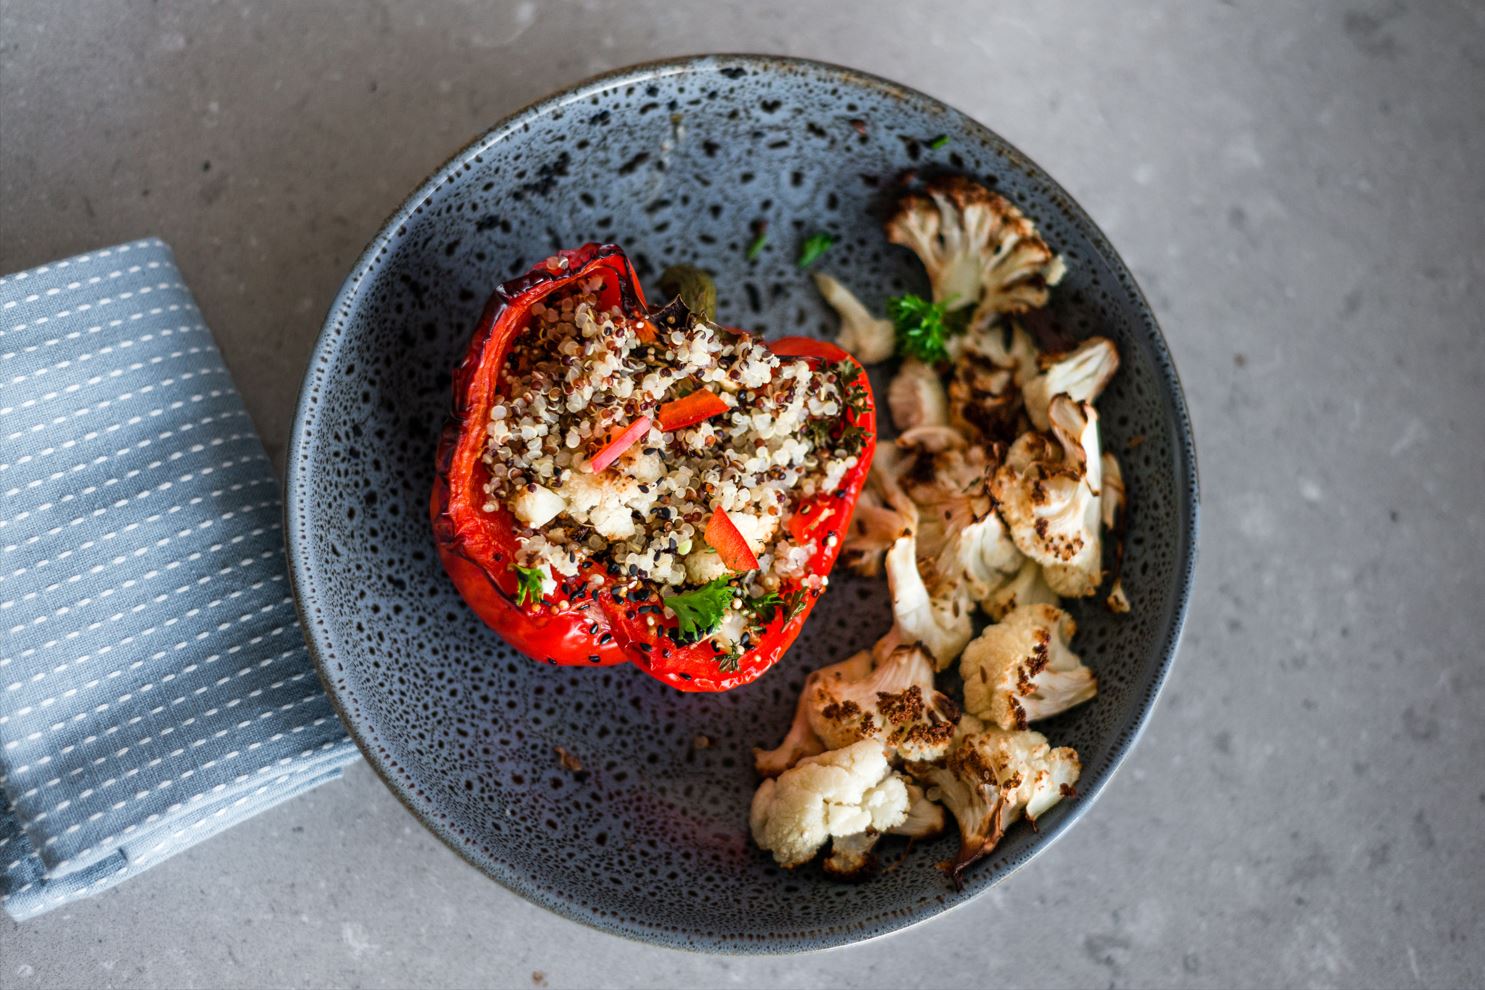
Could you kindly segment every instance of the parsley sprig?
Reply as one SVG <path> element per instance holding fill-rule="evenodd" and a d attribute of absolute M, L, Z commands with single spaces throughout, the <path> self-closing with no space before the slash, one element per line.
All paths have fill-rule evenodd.
<path fill-rule="evenodd" d="M 896 329 L 898 353 L 903 356 L 916 358 L 930 364 L 949 360 L 946 344 L 948 338 L 962 331 L 968 314 L 963 310 L 953 313 L 947 312 L 947 302 L 931 302 L 914 293 L 888 298 L 887 312 Z"/>
<path fill-rule="evenodd" d="M 663 597 L 663 604 L 676 614 L 677 622 L 677 642 L 694 643 L 714 633 L 720 625 L 723 617 L 735 598 L 736 593 L 726 577 L 719 577 L 703 587 L 677 595 Z"/>

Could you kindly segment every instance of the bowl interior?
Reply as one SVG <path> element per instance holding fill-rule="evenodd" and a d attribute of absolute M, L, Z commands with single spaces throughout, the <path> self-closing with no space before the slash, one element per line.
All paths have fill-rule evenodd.
<path fill-rule="evenodd" d="M 850 942 L 927 917 L 986 889 L 1047 843 L 1089 803 L 1138 732 L 1176 645 L 1189 580 L 1196 505 L 1189 432 L 1175 377 L 1152 317 L 1123 265 L 1079 209 L 1036 167 L 981 126 L 919 94 L 845 69 L 780 59 L 709 57 L 626 70 L 525 110 L 463 151 L 414 196 L 367 251 L 329 316 L 306 382 L 290 458 L 289 539 L 295 582 L 310 644 L 344 718 L 386 780 L 425 822 L 480 868 L 533 901 L 611 931 L 683 947 L 778 951 Z M 884 242 L 879 225 L 897 174 L 934 167 L 965 172 L 991 182 L 1026 210 L 1068 261 L 1069 275 L 1054 295 L 1054 316 L 1077 337 L 1101 332 L 1117 341 L 1124 364 L 1101 406 L 1107 443 L 1124 461 L 1132 508 L 1125 578 L 1134 613 L 1117 619 L 1095 604 L 1075 605 L 1079 650 L 1101 678 L 1097 701 L 1041 727 L 1055 743 L 1076 746 L 1085 767 L 1080 797 L 1051 811 L 1038 833 L 1018 826 L 956 893 L 932 866 L 953 849 L 951 837 L 916 846 L 897 869 L 855 886 L 825 881 L 814 866 L 789 875 L 750 845 L 745 818 L 755 783 L 749 752 L 782 736 L 805 673 L 872 643 L 891 624 L 884 582 L 839 575 L 790 655 L 760 682 L 723 695 L 680 695 L 632 668 L 570 669 L 538 665 L 515 654 L 464 606 L 435 559 L 426 512 L 437 432 L 450 405 L 450 376 L 491 288 L 559 248 L 597 239 L 624 245 L 647 286 L 668 262 L 689 261 L 716 272 L 721 319 L 761 332 L 834 335 L 834 320 L 794 261 L 804 236 L 826 230 L 839 241 L 816 267 L 835 274 L 877 309 L 887 295 L 927 286 L 916 259 Z M 754 262 L 745 256 L 757 224 L 766 223 L 767 244 Z M 582 772 L 563 769 L 558 746 L 582 761 Z"/>

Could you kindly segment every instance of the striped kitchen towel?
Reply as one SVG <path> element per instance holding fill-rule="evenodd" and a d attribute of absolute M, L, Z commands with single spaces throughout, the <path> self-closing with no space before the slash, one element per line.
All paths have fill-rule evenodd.
<path fill-rule="evenodd" d="M 167 245 L 149 238 L 0 278 L 0 734 L 0 897 L 18 920 L 107 887 L 239 821 L 335 776 L 356 753 L 314 674 L 296 619 L 283 555 L 280 490 L 259 438 Z"/>

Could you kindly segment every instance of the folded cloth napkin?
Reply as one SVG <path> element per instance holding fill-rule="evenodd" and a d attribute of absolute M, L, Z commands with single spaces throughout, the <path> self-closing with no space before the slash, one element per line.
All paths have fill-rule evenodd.
<path fill-rule="evenodd" d="M 283 555 L 280 496 L 273 469 L 167 245 L 150 238 L 0 278 L 0 703 L 0 897 L 18 920 L 101 890 L 228 826 L 335 776 L 356 753 L 314 674 L 296 619 Z"/>

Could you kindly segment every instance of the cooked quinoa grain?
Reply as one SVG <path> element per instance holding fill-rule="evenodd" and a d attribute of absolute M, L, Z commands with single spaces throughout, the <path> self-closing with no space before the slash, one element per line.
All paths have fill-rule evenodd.
<path fill-rule="evenodd" d="M 663 596 L 729 573 L 702 535 L 714 510 L 722 507 L 759 559 L 759 570 L 747 579 L 753 593 L 778 588 L 781 579 L 801 577 L 813 548 L 794 544 L 784 523 L 801 500 L 838 487 L 860 449 L 843 419 L 850 396 L 842 393 L 841 374 L 854 368 L 813 370 L 807 360 L 777 357 L 756 338 L 699 320 L 682 327 L 658 326 L 598 307 L 596 281 L 533 306 L 530 329 L 517 336 L 502 376 L 488 425 L 486 511 L 508 508 L 516 518 L 519 566 L 548 566 L 558 575 L 577 575 L 585 561 L 597 562 L 589 581 L 620 588 L 642 586 Z M 665 433 L 659 424 L 661 406 L 703 388 L 719 396 L 726 410 L 696 424 Z M 653 423 L 612 465 L 594 474 L 590 462 L 617 436 L 645 416 Z"/>

